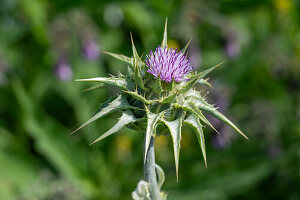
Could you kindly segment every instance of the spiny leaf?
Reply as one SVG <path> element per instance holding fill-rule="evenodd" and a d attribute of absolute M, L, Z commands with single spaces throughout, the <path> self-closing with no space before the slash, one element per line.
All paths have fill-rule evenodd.
<path fill-rule="evenodd" d="M 146 104 L 150 104 L 154 102 L 154 100 L 148 100 L 143 96 L 139 94 L 138 93 L 137 91 L 133 92 L 134 91 L 123 91 L 126 93 L 130 95 L 134 98 L 140 101 L 141 101 Z"/>
<path fill-rule="evenodd" d="M 162 91 L 163 93 L 163 90 L 160 79 L 158 78 L 156 79 L 155 79 L 152 86 L 151 86 L 155 93 L 160 94 Z"/>
<path fill-rule="evenodd" d="M 78 128 L 74 131 L 73 130 L 72 134 L 76 132 L 89 124 L 94 121 L 115 111 L 123 109 L 139 109 L 136 107 L 134 107 L 130 105 L 127 101 L 126 97 L 122 95 L 121 95 L 116 98 L 112 98 L 107 101 L 102 105 L 100 109 L 94 116 L 84 123 Z"/>
<path fill-rule="evenodd" d="M 215 131 L 218 133 L 219 133 L 206 118 L 198 108 L 192 103 L 188 103 L 186 102 L 182 105 L 178 104 L 174 104 L 173 106 L 182 108 L 182 109 L 191 113 L 198 117 L 199 119 L 209 126 Z"/>
<path fill-rule="evenodd" d="M 191 38 L 188 43 L 186 45 L 181 51 L 181 52 L 183 55 L 186 51 L 189 45 L 192 40 Z"/>
<path fill-rule="evenodd" d="M 225 61 L 212 67 L 204 71 L 194 75 L 194 77 L 192 77 L 190 81 L 186 82 L 182 87 L 180 91 L 182 93 L 184 93 L 191 89 L 198 81 L 202 79 L 208 74 L 216 68 L 224 63 Z"/>
<path fill-rule="evenodd" d="M 130 34 L 132 46 L 133 55 L 134 67 L 134 75 L 135 81 L 138 85 L 139 86 L 144 90 L 147 91 L 147 88 L 145 87 L 141 77 L 140 70 L 139 66 L 140 67 L 144 65 L 142 64 L 144 64 L 139 56 L 135 47 L 134 43 L 131 32 Z"/>
<path fill-rule="evenodd" d="M 199 79 L 197 82 L 198 84 L 205 85 L 211 88 L 213 88 L 213 86 L 208 82 L 208 78 L 206 79 Z"/>
<path fill-rule="evenodd" d="M 104 87 L 104 84 L 102 83 L 98 83 L 100 84 L 97 84 L 91 87 L 84 89 L 83 92 L 87 92 L 92 90 L 99 89 Z"/>
<path fill-rule="evenodd" d="M 139 56 L 138 54 L 135 46 L 134 43 L 131 32 L 130 34 L 132 46 L 133 56 L 133 60 L 134 62 L 133 63 L 137 65 L 141 64 L 142 62 L 142 61 Z"/>
<path fill-rule="evenodd" d="M 82 79 L 78 79 L 74 81 L 81 81 L 98 82 L 105 83 L 125 90 L 129 90 L 133 89 L 133 87 L 132 83 L 125 79 L 120 77 L 121 78 L 111 77 L 95 77 L 97 78 Z"/>
<path fill-rule="evenodd" d="M 194 114 L 196 114 L 197 117 L 202 121 L 209 126 L 215 131 L 219 134 L 219 133 L 207 119 L 199 109 L 194 104 L 190 104 L 190 105 L 192 109 Z"/>
<path fill-rule="evenodd" d="M 168 19 L 166 18 L 164 31 L 163 38 L 161 45 L 162 49 L 163 48 L 167 47 L 167 23 Z"/>
<path fill-rule="evenodd" d="M 179 159 L 180 147 L 181 135 L 182 119 L 181 117 L 173 121 L 169 121 L 163 120 L 162 121 L 168 128 L 170 132 L 173 142 L 174 153 L 175 161 L 176 172 L 177 180 L 178 183 L 178 177 Z"/>
<path fill-rule="evenodd" d="M 207 69 L 204 71 L 199 74 L 201 74 L 200 79 L 204 78 L 204 77 L 212 71 L 226 62 L 227 61 L 224 61 L 214 66 L 209 68 L 210 69 Z"/>
<path fill-rule="evenodd" d="M 205 164 L 206 168 L 207 167 L 206 152 L 205 144 L 205 140 L 202 128 L 202 126 L 198 118 L 191 114 L 184 120 L 184 122 L 190 125 L 194 130 L 196 134 L 199 144 L 200 145 L 204 160 Z"/>
<path fill-rule="evenodd" d="M 120 54 L 113 53 L 105 51 L 102 51 L 102 52 L 115 58 L 122 61 L 127 63 L 131 65 L 133 65 L 133 58 L 128 57 L 124 55 Z"/>
<path fill-rule="evenodd" d="M 137 66 L 135 66 L 134 71 L 135 77 L 135 81 L 139 87 L 141 87 L 144 91 L 148 91 L 148 90 L 144 85 L 143 81 L 141 77 L 139 67 Z"/>
<path fill-rule="evenodd" d="M 127 110 L 123 112 L 121 117 L 118 121 L 113 127 L 103 134 L 90 144 L 91 145 L 97 142 L 102 140 L 103 139 L 120 130 L 125 126 L 128 124 L 135 122 L 138 120 L 132 113 L 130 110 Z"/>
<path fill-rule="evenodd" d="M 175 93 L 171 94 L 171 95 L 167 97 L 162 100 L 162 103 L 172 103 L 176 97 L 177 95 L 177 93 Z"/>
<path fill-rule="evenodd" d="M 146 157 L 150 142 L 151 136 L 155 136 L 155 132 L 157 124 L 157 123 L 162 116 L 163 116 L 164 112 L 158 113 L 158 114 L 150 112 L 150 111 L 146 105 L 145 108 L 147 116 L 147 126 L 146 130 L 145 147 L 144 158 L 144 162 L 146 162 Z"/>
<path fill-rule="evenodd" d="M 201 109 L 215 117 L 221 121 L 222 121 L 227 124 L 233 128 L 244 137 L 247 139 L 249 138 L 234 124 L 225 116 L 214 108 L 206 106 L 202 106 Z"/>
<path fill-rule="evenodd" d="M 187 97 L 188 97 L 188 101 L 192 103 L 198 107 L 202 106 L 203 105 L 211 107 L 214 107 L 204 100 L 204 99 L 200 94 L 200 92 L 194 90 L 190 90 L 186 92 L 184 96 Z"/>

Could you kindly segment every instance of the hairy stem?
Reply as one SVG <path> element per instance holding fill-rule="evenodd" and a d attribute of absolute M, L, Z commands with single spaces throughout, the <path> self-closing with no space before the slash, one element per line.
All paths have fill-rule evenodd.
<path fill-rule="evenodd" d="M 154 137 L 151 137 L 151 138 L 148 150 L 146 156 L 146 161 L 144 164 L 144 178 L 150 185 L 150 189 L 151 199 L 154 200 L 161 200 L 160 195 L 160 188 L 158 187 L 156 171 L 155 164 L 155 160 L 154 141 Z"/>

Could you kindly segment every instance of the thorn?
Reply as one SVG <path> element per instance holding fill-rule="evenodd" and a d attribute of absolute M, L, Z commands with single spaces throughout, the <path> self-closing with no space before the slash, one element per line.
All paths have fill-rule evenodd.
<path fill-rule="evenodd" d="M 130 35 L 132 46 L 134 46 L 134 44 L 132 34 L 130 30 Z"/>
<path fill-rule="evenodd" d="M 93 142 L 88 145 L 89 146 L 93 145 L 95 142 L 94 140 Z"/>

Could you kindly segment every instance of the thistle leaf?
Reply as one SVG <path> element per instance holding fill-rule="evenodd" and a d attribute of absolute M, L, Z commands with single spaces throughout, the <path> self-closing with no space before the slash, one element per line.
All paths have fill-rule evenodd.
<path fill-rule="evenodd" d="M 162 103 L 172 103 L 176 97 L 177 95 L 177 93 L 175 93 L 171 94 L 171 95 L 167 97 L 162 100 Z"/>
<path fill-rule="evenodd" d="M 102 88 L 106 85 L 102 83 L 98 83 L 100 84 L 97 84 L 91 87 L 84 89 L 83 92 L 87 92 L 93 90 Z"/>
<path fill-rule="evenodd" d="M 162 49 L 163 48 L 167 47 L 167 23 L 168 19 L 166 18 L 164 31 L 163 38 L 161 45 Z"/>
<path fill-rule="evenodd" d="M 102 52 L 115 58 L 122 61 L 127 63 L 131 65 L 133 65 L 133 58 L 128 57 L 124 55 L 120 54 L 113 53 L 105 51 L 102 51 Z"/>
<path fill-rule="evenodd" d="M 148 91 L 148 90 L 144 85 L 143 81 L 141 77 L 139 67 L 137 66 L 135 66 L 134 71 L 135 76 L 133 77 L 135 77 L 135 81 L 139 87 L 141 87 L 144 91 Z"/>
<path fill-rule="evenodd" d="M 211 67 L 200 73 L 201 76 L 200 77 L 201 80 L 203 78 L 212 71 L 226 62 L 227 61 L 224 61 L 220 63 L 212 67 Z"/>
<path fill-rule="evenodd" d="M 189 45 L 192 40 L 191 38 L 188 43 L 186 45 L 181 51 L 181 52 L 183 55 L 186 51 Z"/>
<path fill-rule="evenodd" d="M 203 105 L 210 107 L 214 107 L 213 106 L 206 102 L 203 97 L 202 97 L 198 91 L 193 90 L 189 90 L 189 91 L 185 93 L 185 97 L 188 97 L 189 99 L 188 101 L 192 102 L 196 107 L 201 107 Z"/>
<path fill-rule="evenodd" d="M 225 116 L 223 114 L 216 110 L 216 108 L 211 107 L 207 106 L 203 106 L 200 108 L 214 117 L 227 124 L 237 131 L 239 133 L 244 137 L 247 139 L 249 138 L 234 124 Z"/>
<path fill-rule="evenodd" d="M 115 133 L 120 130 L 125 126 L 128 124 L 135 122 L 138 120 L 132 113 L 130 110 L 125 110 L 127 111 L 124 111 L 121 117 L 117 123 L 110 129 L 103 134 L 90 144 L 91 145 L 109 136 L 114 133 Z"/>
<path fill-rule="evenodd" d="M 219 133 L 206 118 L 202 113 L 197 107 L 197 106 L 192 103 L 186 103 L 186 102 L 182 105 L 177 105 L 179 104 L 174 105 L 177 107 L 181 107 L 184 110 L 190 112 L 190 113 L 195 115 L 196 116 L 202 121 L 209 126 L 215 131 L 218 133 Z"/>
<path fill-rule="evenodd" d="M 174 153 L 175 161 L 176 172 L 177 180 L 178 183 L 178 177 L 179 159 L 180 148 L 181 132 L 182 123 L 182 119 L 181 117 L 173 121 L 169 121 L 163 120 L 162 121 L 168 128 L 170 132 L 173 142 Z"/>
<path fill-rule="evenodd" d="M 133 56 L 134 73 L 135 82 L 144 90 L 147 91 L 147 89 L 144 85 L 143 81 L 141 77 L 140 70 L 139 66 L 143 66 L 144 64 L 139 56 L 135 47 L 134 43 L 131 32 L 130 34 L 132 46 Z"/>
<path fill-rule="evenodd" d="M 158 78 L 156 79 L 155 79 L 152 86 L 151 86 L 155 93 L 158 94 L 162 93 L 163 91 L 163 90 L 160 79 Z"/>
<path fill-rule="evenodd" d="M 146 105 L 145 108 L 147 116 L 147 126 L 146 130 L 145 147 L 144 158 L 144 162 L 146 161 L 146 157 L 150 142 L 151 136 L 155 136 L 155 132 L 157 124 L 157 123 L 162 116 L 163 116 L 164 112 L 158 113 L 158 114 L 150 112 L 150 111 Z"/>
<path fill-rule="evenodd" d="M 132 46 L 133 56 L 133 63 L 136 65 L 142 64 L 143 63 L 138 54 L 136 48 L 134 44 L 133 38 L 131 32 L 130 34 Z"/>
<path fill-rule="evenodd" d="M 194 104 L 190 104 L 192 108 L 194 115 L 195 113 L 197 117 L 202 121 L 209 126 L 216 132 L 219 134 L 219 133 L 207 119 L 199 109 Z"/>
<path fill-rule="evenodd" d="M 89 124 L 94 121 L 100 118 L 118 110 L 125 109 L 139 109 L 136 107 L 134 107 L 129 104 L 125 96 L 121 95 L 120 95 L 116 98 L 112 98 L 107 101 L 103 104 L 99 110 L 94 116 L 84 123 L 81 126 L 71 133 L 72 134 L 76 132 Z"/>
<path fill-rule="evenodd" d="M 206 168 L 207 167 L 206 152 L 205 144 L 205 140 L 202 128 L 202 126 L 198 118 L 191 114 L 184 120 L 185 123 L 191 126 L 194 130 L 196 134 L 199 144 L 200 145 L 204 160 L 205 164 Z"/>
<path fill-rule="evenodd" d="M 122 91 L 130 95 L 134 98 L 140 101 L 141 101 L 146 104 L 150 104 L 154 102 L 153 100 L 148 100 L 143 96 L 139 94 L 138 93 L 137 91 L 133 92 L 134 91 Z"/>
<path fill-rule="evenodd" d="M 213 88 L 213 86 L 208 82 L 208 78 L 206 79 L 199 79 L 197 82 L 198 84 L 205 85 L 211 88 Z"/>
<path fill-rule="evenodd" d="M 95 77 L 97 78 L 82 79 L 78 79 L 74 81 L 84 81 L 95 82 L 99 82 L 115 86 L 116 87 L 126 90 L 132 90 L 133 88 L 133 87 L 132 83 L 123 78 L 109 77 Z"/>
<path fill-rule="evenodd" d="M 224 63 L 226 61 L 223 61 L 223 62 L 216 65 L 204 71 L 194 75 L 194 77 L 192 77 L 190 81 L 186 82 L 182 88 L 181 88 L 180 92 L 183 93 L 184 93 L 191 89 L 198 81 L 202 79 L 208 74 L 215 69 Z"/>

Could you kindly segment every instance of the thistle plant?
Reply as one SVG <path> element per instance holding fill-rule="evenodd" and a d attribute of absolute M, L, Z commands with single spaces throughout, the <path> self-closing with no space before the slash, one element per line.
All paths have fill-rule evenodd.
<path fill-rule="evenodd" d="M 92 144 L 98 142 L 122 129 L 125 126 L 144 133 L 144 180 L 140 181 L 136 189 L 131 195 L 134 200 L 142 199 L 155 200 L 166 199 L 166 194 L 160 190 L 164 180 L 164 174 L 162 169 L 155 163 L 154 142 L 156 136 L 162 134 L 170 134 L 173 143 L 175 162 L 177 180 L 178 182 L 179 157 L 182 125 L 187 124 L 193 128 L 198 140 L 203 155 L 205 166 L 207 166 L 205 144 L 205 140 L 202 127 L 206 125 L 215 130 L 211 123 L 207 119 L 204 114 L 208 114 L 224 122 L 233 128 L 239 133 L 246 138 L 242 131 L 212 105 L 208 103 L 204 96 L 199 93 L 194 87 L 199 84 L 210 85 L 206 78 L 207 74 L 222 64 L 222 63 L 201 72 L 197 72 L 195 66 L 192 66 L 185 53 L 188 47 L 188 43 L 181 51 L 167 47 L 167 22 L 166 20 L 162 43 L 143 60 L 139 55 L 135 47 L 132 37 L 131 38 L 133 57 L 128 57 L 124 55 L 107 52 L 105 53 L 128 64 L 128 74 L 108 77 L 100 77 L 76 80 L 79 81 L 100 82 L 93 89 L 108 84 L 120 89 L 119 94 L 106 101 L 100 108 L 96 114 L 74 131 L 75 132 L 102 117 L 117 111 L 121 112 L 122 114 L 117 123 L 110 129 L 97 138 Z"/>

